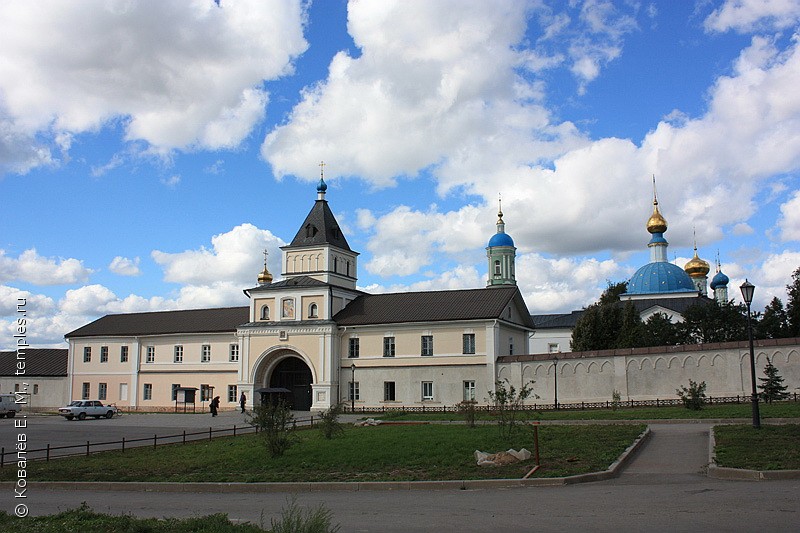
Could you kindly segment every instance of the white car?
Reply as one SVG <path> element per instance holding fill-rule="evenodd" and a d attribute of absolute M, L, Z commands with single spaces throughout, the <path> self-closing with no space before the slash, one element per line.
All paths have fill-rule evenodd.
<path fill-rule="evenodd" d="M 110 419 L 116 414 L 117 408 L 112 405 L 103 405 L 102 401 L 94 400 L 77 400 L 71 402 L 65 407 L 59 408 L 58 413 L 63 416 L 68 420 L 77 419 L 82 420 L 89 416 L 93 417 L 97 419 L 104 417 Z"/>

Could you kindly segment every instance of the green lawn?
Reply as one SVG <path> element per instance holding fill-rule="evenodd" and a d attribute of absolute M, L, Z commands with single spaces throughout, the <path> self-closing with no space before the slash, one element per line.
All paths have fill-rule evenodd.
<path fill-rule="evenodd" d="M 718 466 L 758 470 L 795 470 L 800 469 L 800 425 L 763 426 L 757 430 L 750 425 L 728 425 L 714 427 L 716 445 L 716 461 Z"/>
<path fill-rule="evenodd" d="M 324 439 L 317 430 L 298 431 L 298 442 L 282 457 L 270 458 L 260 435 L 252 434 L 187 444 L 109 452 L 84 457 L 28 463 L 28 479 L 39 481 L 125 481 L 217 482 L 386 481 L 521 478 L 534 466 L 533 460 L 499 468 L 477 467 L 473 455 L 475 450 L 493 452 L 525 447 L 533 452 L 533 434 L 529 427 L 523 430 L 510 442 L 501 439 L 496 426 L 488 425 L 471 429 L 463 425 L 388 425 L 347 429 L 342 437 L 330 440 Z M 539 429 L 542 467 L 535 477 L 555 477 L 604 470 L 644 431 L 644 425 L 545 426 Z M 13 480 L 17 470 L 7 468 L 0 471 L 0 480 Z"/>
<path fill-rule="evenodd" d="M 585 410 L 531 411 L 520 415 L 531 420 L 647 420 L 670 419 L 723 419 L 742 418 L 747 419 L 751 417 L 751 403 L 723 404 L 706 406 L 701 411 L 692 411 L 681 406 L 621 408 L 616 410 L 606 409 Z M 366 414 L 363 416 L 386 420 L 445 420 L 460 421 L 464 418 L 458 413 L 406 413 L 398 411 L 383 413 Z M 761 418 L 800 418 L 800 402 L 784 402 L 769 404 L 760 403 Z M 492 422 L 495 418 L 485 412 L 478 412 L 478 419 Z"/>

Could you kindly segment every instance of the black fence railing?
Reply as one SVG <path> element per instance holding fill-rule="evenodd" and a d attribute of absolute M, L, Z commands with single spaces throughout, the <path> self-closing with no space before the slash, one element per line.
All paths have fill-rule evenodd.
<path fill-rule="evenodd" d="M 93 453 L 117 450 L 124 452 L 127 448 L 149 446 L 156 448 L 163 445 L 183 444 L 226 436 L 234 436 L 258 432 L 258 427 L 249 425 L 243 426 L 235 426 L 226 428 L 211 428 L 190 432 L 184 431 L 178 434 L 164 435 L 155 434 L 151 437 L 125 438 L 116 441 L 94 442 L 87 441 L 81 444 L 54 446 L 47 444 L 45 448 L 27 449 L 23 452 L 16 450 L 6 451 L 5 447 L 0 448 L 0 468 L 10 465 L 16 465 L 18 460 L 34 461 L 39 460 L 49 461 L 51 459 L 79 456 L 88 456 Z M 295 427 L 313 427 L 316 418 L 312 417 L 295 419 L 293 423 Z"/>
<path fill-rule="evenodd" d="M 670 398 L 668 399 L 603 401 L 597 402 L 540 403 L 526 404 L 519 407 L 520 411 L 589 410 L 596 410 L 622 408 L 683 406 L 683 401 L 679 398 Z M 458 405 L 418 405 L 408 406 L 400 405 L 372 407 L 358 406 L 354 409 L 348 404 L 345 412 L 359 414 L 404 412 L 415 413 L 441 413 L 458 412 L 463 408 Z M 730 404 L 750 404 L 751 396 L 740 396 L 709 397 L 705 398 L 707 405 Z M 485 405 L 475 405 L 474 409 L 479 412 L 496 412 L 496 407 L 490 404 Z M 795 402 L 800 401 L 799 393 L 793 393 L 784 401 Z"/>

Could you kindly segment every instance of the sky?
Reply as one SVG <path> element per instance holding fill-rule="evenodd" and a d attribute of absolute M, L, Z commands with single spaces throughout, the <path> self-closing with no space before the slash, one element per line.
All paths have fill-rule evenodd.
<path fill-rule="evenodd" d="M 60 347 L 65 334 L 107 313 L 248 305 L 242 290 L 255 285 L 267 249 L 269 270 L 280 279 L 280 246 L 290 243 L 313 204 L 323 161 L 328 201 L 353 250 L 359 252 L 358 288 L 372 293 L 484 287 L 487 276 L 486 242 L 495 232 L 499 197 L 507 230 L 517 246 L 517 281 L 532 314 L 567 312 L 593 304 L 609 282 L 624 281 L 649 260 L 645 224 L 651 213 L 655 175 L 660 210 L 668 222 L 669 259 L 682 267 L 692 256 L 695 239 L 699 256 L 714 265 L 718 255 L 734 300 L 745 277 L 756 285 L 754 311 L 776 296 L 786 301 L 785 288 L 800 263 L 800 0 L 492 0 L 421 0 L 85 1 L 0 1 L 0 200 L 0 348 L 12 347 L 19 299 L 24 299 L 30 345 Z"/>

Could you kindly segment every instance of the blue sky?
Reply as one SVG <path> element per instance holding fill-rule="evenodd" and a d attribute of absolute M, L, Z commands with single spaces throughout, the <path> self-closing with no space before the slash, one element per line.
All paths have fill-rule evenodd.
<path fill-rule="evenodd" d="M 800 90 L 800 0 L 635 1 L 364 1 L 144 2 L 128 1 L 66 2 L 37 0 L 0 4 L 0 195 L 4 207 L 0 225 L 0 327 L 7 332 L 0 345 L 8 348 L 18 297 L 28 301 L 30 343 L 58 347 L 65 333 L 107 313 L 247 304 L 241 289 L 254 285 L 266 247 L 271 271 L 280 277 L 280 246 L 290 241 L 313 203 L 320 161 L 325 161 L 328 200 L 359 259 L 359 288 L 374 292 L 482 287 L 486 284 L 485 245 L 495 228 L 498 195 L 502 195 L 506 226 L 517 246 L 517 280 L 532 313 L 566 312 L 592 303 L 609 281 L 623 281 L 648 260 L 645 223 L 652 209 L 652 174 L 657 177 L 660 206 L 668 222 L 669 257 L 682 267 L 691 256 L 694 231 L 700 256 L 713 264 L 718 252 L 734 298 L 745 276 L 757 286 L 755 308 L 761 308 L 775 295 L 785 300 L 785 286 L 800 263 Z"/>

